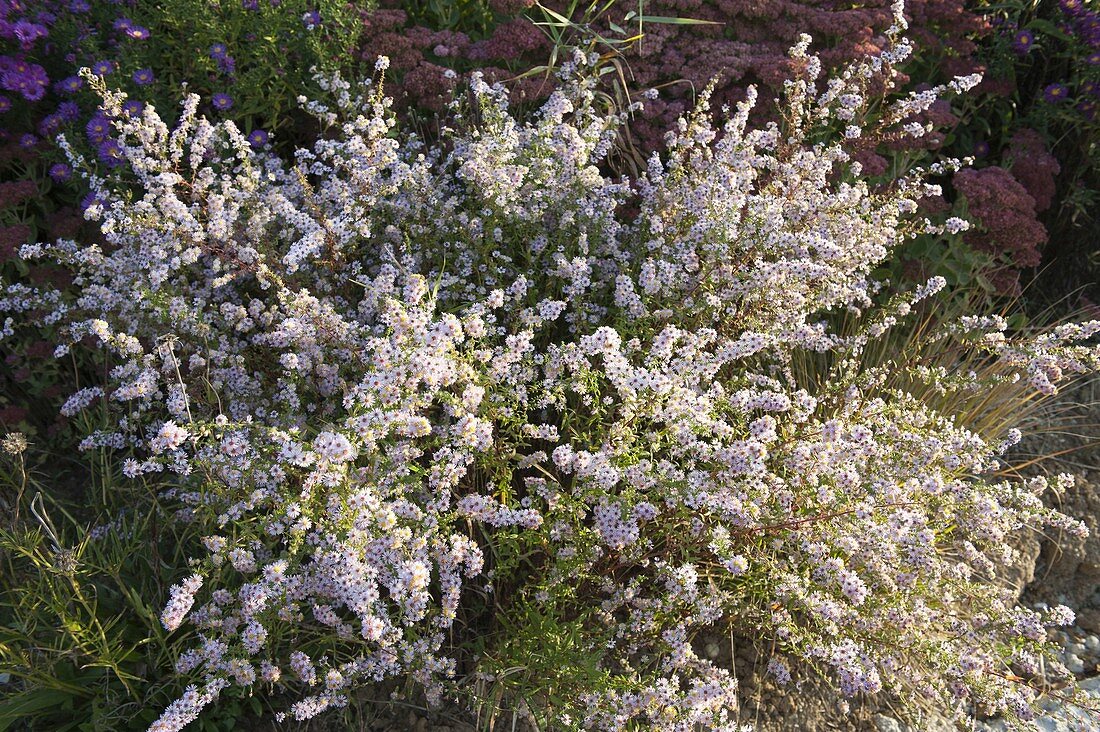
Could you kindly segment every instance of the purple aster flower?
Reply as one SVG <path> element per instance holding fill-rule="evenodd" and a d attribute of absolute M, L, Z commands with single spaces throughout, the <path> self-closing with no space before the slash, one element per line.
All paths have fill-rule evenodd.
<path fill-rule="evenodd" d="M 6 96 L 0 95 L 0 114 L 9 111 L 12 107 L 12 103 L 10 99 Z"/>
<path fill-rule="evenodd" d="M 112 24 L 114 29 L 120 31 L 127 31 L 133 26 L 133 22 L 128 18 L 123 16 L 116 19 Z"/>
<path fill-rule="evenodd" d="M 81 209 L 85 211 L 94 205 L 106 205 L 107 201 L 105 199 L 98 197 L 94 191 L 85 195 L 81 202 Z"/>
<path fill-rule="evenodd" d="M 1084 8 L 1083 0 L 1060 0 L 1059 4 L 1063 12 L 1069 15 L 1074 16 L 1079 15 Z"/>
<path fill-rule="evenodd" d="M 269 139 L 268 133 L 264 129 L 256 128 L 248 136 L 248 140 L 252 147 L 256 149 L 260 148 L 267 144 Z"/>
<path fill-rule="evenodd" d="M 85 130 L 90 141 L 94 144 L 100 144 L 107 140 L 110 134 L 111 128 L 109 119 L 101 113 L 92 117 L 87 124 Z"/>
<path fill-rule="evenodd" d="M 51 179 L 58 183 L 66 181 L 71 177 L 72 170 L 69 165 L 62 163 L 54 163 L 48 170 L 48 174 Z"/>
<path fill-rule="evenodd" d="M 225 111 L 231 108 L 234 103 L 233 99 L 227 94 L 218 92 L 212 96 L 212 104 L 215 109 L 219 111 Z"/>
<path fill-rule="evenodd" d="M 90 4 L 85 0 L 71 0 L 68 6 L 70 11 L 74 13 L 84 13 L 90 11 Z"/>
<path fill-rule="evenodd" d="M 1024 55 L 1029 52 L 1035 41 L 1035 35 L 1032 31 L 1024 29 L 1018 31 L 1014 34 L 1011 46 L 1014 51 L 1020 55 Z"/>
<path fill-rule="evenodd" d="M 307 28 L 311 30 L 322 23 L 321 16 L 318 10 L 313 10 L 303 14 L 303 21 Z"/>
<path fill-rule="evenodd" d="M 55 89 L 62 93 L 70 94 L 78 92 L 83 87 L 84 83 L 83 79 L 78 76 L 71 76 L 60 81 L 55 84 Z"/>
<path fill-rule="evenodd" d="M 244 10 L 255 11 L 259 11 L 259 0 L 242 0 L 242 7 Z"/>
<path fill-rule="evenodd" d="M 115 63 L 109 60 L 105 60 L 94 63 L 92 67 L 92 72 L 99 76 L 107 76 L 115 70 Z"/>
<path fill-rule="evenodd" d="M 974 146 L 973 153 L 974 157 L 980 159 L 989 155 L 990 151 L 990 146 L 988 142 L 984 141 L 978 141 Z"/>
<path fill-rule="evenodd" d="M 1064 85 L 1059 83 L 1052 83 L 1045 87 L 1043 91 L 1043 99 L 1049 103 L 1058 103 L 1068 98 L 1069 94 L 1068 88 Z"/>
<path fill-rule="evenodd" d="M 75 102 L 67 101 L 59 104 L 57 112 L 64 121 L 75 121 L 79 116 L 79 107 Z"/>
<path fill-rule="evenodd" d="M 1086 62 L 1092 65 L 1100 65 L 1100 51 L 1092 53 L 1086 57 Z"/>
<path fill-rule="evenodd" d="M 13 25 L 12 29 L 15 36 L 25 51 L 30 49 L 36 40 L 48 36 L 48 29 L 43 25 L 24 20 L 20 20 Z"/>
<path fill-rule="evenodd" d="M 38 142 L 38 138 L 34 135 L 30 133 L 26 133 L 19 137 L 19 144 L 21 148 L 28 149 L 33 148 Z"/>
<path fill-rule="evenodd" d="M 144 108 L 144 103 L 138 100 L 127 100 L 122 106 L 123 112 L 133 118 L 141 115 Z"/>
<path fill-rule="evenodd" d="M 132 77 L 135 84 L 143 86 L 153 83 L 154 77 L 152 70 L 148 68 L 144 69 L 140 69 L 133 72 Z"/>
<path fill-rule="evenodd" d="M 226 44 L 222 43 L 216 43 L 211 46 L 209 54 L 211 58 L 216 59 L 222 58 L 227 55 L 228 51 Z"/>
<path fill-rule="evenodd" d="M 139 26 L 134 26 L 126 31 L 127 37 L 138 40 L 146 40 L 151 36 L 151 32 L 147 28 Z"/>
<path fill-rule="evenodd" d="M 108 139 L 99 145 L 97 149 L 97 154 L 100 160 L 104 162 L 109 168 L 117 167 L 123 160 L 123 155 L 122 148 L 116 140 Z"/>
<path fill-rule="evenodd" d="M 42 67 L 21 59 L 12 59 L 8 57 L 0 57 L 0 86 L 10 91 L 18 92 L 29 101 L 36 101 L 42 98 L 49 83 L 48 75 Z"/>
<path fill-rule="evenodd" d="M 216 59 L 216 62 L 219 68 L 223 73 L 230 74 L 235 73 L 235 60 L 232 56 L 225 55 Z"/>
<path fill-rule="evenodd" d="M 41 136 L 48 138 L 53 136 L 60 128 L 64 121 L 60 114 L 54 112 L 43 117 L 38 124 L 38 131 Z"/>
<path fill-rule="evenodd" d="M 1100 46 L 1100 15 L 1089 19 L 1081 24 L 1079 28 L 1080 34 L 1084 39 L 1088 43 L 1094 47 Z"/>

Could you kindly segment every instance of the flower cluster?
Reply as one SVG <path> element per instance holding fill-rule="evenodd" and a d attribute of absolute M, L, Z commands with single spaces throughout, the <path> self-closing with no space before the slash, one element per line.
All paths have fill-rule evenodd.
<path fill-rule="evenodd" d="M 782 682 L 812 667 L 849 695 L 901 690 L 939 703 L 1025 716 L 1036 693 L 1014 680 L 1021 660 L 1042 653 L 1046 626 L 1066 620 L 1020 608 L 990 581 L 991 567 L 1011 556 L 1011 533 L 1023 525 L 1083 529 L 1039 500 L 1047 482 L 994 478 L 1004 438 L 963 425 L 888 368 L 861 364 L 863 350 L 945 285 L 937 279 L 912 292 L 892 292 L 872 274 L 907 237 L 941 230 L 919 215 L 918 201 L 940 191 L 927 180 L 958 169 L 952 160 L 908 172 L 887 189 L 871 186 L 830 129 L 864 124 L 853 97 L 871 80 L 890 81 L 908 50 L 899 7 L 884 51 L 825 80 L 804 36 L 790 53 L 798 75 L 785 86 L 783 125 L 749 126 L 754 91 L 715 129 L 705 100 L 667 136 L 668 160 L 653 155 L 637 180 L 612 179 L 600 172 L 625 116 L 602 115 L 583 53 L 564 65 L 562 85 L 530 121 L 509 114 L 507 91 L 475 76 L 442 146 L 429 146 L 400 130 L 377 84 L 327 80 L 335 106 L 307 105 L 329 133 L 287 165 L 226 122 L 210 123 L 191 96 L 173 130 L 150 107 L 122 115 L 123 94 L 107 94 L 104 106 L 139 192 L 135 197 L 97 178 L 87 216 L 99 223 L 104 246 L 67 241 L 22 247 L 25 259 L 51 257 L 74 270 L 75 294 L 11 285 L 0 299 L 10 324 L 60 323 L 65 337 L 55 354 L 92 345 L 111 355 L 103 390 L 76 394 L 67 409 L 103 408 L 116 419 L 82 445 L 126 452 L 128 476 L 160 475 L 177 521 L 192 523 L 206 538 L 192 576 L 173 588 L 162 618 L 166 628 L 193 627 L 198 641 L 178 659 L 177 672 L 199 680 L 153 724 L 156 732 L 178 731 L 229 686 L 290 691 L 301 697 L 282 713 L 299 721 L 347 703 L 350 688 L 382 679 L 412 678 L 433 701 L 448 693 L 460 659 L 492 675 L 494 653 L 475 661 L 467 628 L 487 627 L 489 649 L 508 647 L 495 630 L 516 626 L 510 608 L 531 607 L 579 629 L 570 651 L 595 658 L 603 683 L 570 690 L 567 725 L 601 729 L 734 729 L 736 675 L 696 653 L 695 638 L 720 624 L 774 647 L 770 673 Z M 1064 376 L 1100 368 L 1096 323 L 1067 327 L 1037 338 L 1014 338 L 997 319 L 974 318 L 938 332 L 1000 365 L 996 380 L 1026 379 L 1045 394 Z M 947 88 L 899 100 L 875 133 L 899 134 Z M 966 371 L 941 374 L 939 388 L 970 393 L 991 385 Z M 813 379 L 791 365 L 815 357 L 831 364 Z M 854 333 L 833 326 L 842 314 L 863 323 Z M 483 602 L 491 593 L 507 593 L 512 603 Z"/>

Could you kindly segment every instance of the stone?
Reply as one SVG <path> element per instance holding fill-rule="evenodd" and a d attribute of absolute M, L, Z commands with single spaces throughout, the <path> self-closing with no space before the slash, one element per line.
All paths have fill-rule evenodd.
<path fill-rule="evenodd" d="M 1100 617 L 1092 617 L 1082 620 L 1100 581 L 1100 483 L 1083 479 L 1080 475 L 1076 484 L 1059 497 L 1050 492 L 1044 497 L 1051 506 L 1083 522 L 1089 530 L 1089 536 L 1085 538 L 1074 537 L 1065 532 L 1052 531 L 1041 543 L 1041 552 L 1034 568 L 1033 581 L 1027 592 L 1035 599 L 1046 599 L 1052 604 L 1063 602 L 1078 612 L 1078 624 L 1091 632 L 1100 633 Z"/>
<path fill-rule="evenodd" d="M 1091 633 L 1100 634 L 1100 609 L 1087 607 L 1083 608 L 1076 608 L 1077 612 L 1076 623 L 1079 627 Z"/>
<path fill-rule="evenodd" d="M 1085 669 L 1083 661 L 1080 657 L 1073 653 L 1067 653 L 1065 657 L 1065 665 L 1070 672 L 1076 674 L 1083 674 Z"/>
<path fill-rule="evenodd" d="M 1036 532 L 1031 530 L 1025 530 L 1008 538 L 1014 552 L 1012 560 L 1007 563 L 998 566 L 996 570 L 996 583 L 1013 591 L 1018 600 L 1025 588 L 1035 580 L 1037 563 L 1041 553 L 1042 545 Z"/>
<path fill-rule="evenodd" d="M 878 713 L 874 718 L 873 722 L 877 732 L 906 732 L 906 728 L 897 720 Z"/>

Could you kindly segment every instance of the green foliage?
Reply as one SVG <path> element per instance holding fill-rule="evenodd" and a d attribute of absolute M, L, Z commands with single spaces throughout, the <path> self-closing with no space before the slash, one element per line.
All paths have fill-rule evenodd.
<path fill-rule="evenodd" d="M 489 34 L 500 20 L 486 0 L 415 0 L 406 4 L 404 9 L 414 23 L 437 29 L 443 29 L 464 32 L 475 38 L 483 37 Z"/>
<path fill-rule="evenodd" d="M 260 126 L 274 132 L 292 132 L 303 119 L 295 114 L 299 95 L 314 95 L 319 91 L 313 81 L 313 69 L 325 71 L 347 68 L 353 59 L 362 8 L 339 0 L 287 0 L 276 6 L 263 1 L 256 10 L 245 10 L 240 2 L 199 0 L 181 0 L 177 2 L 140 4 L 135 10 L 135 22 L 148 25 L 161 42 L 132 46 L 123 58 L 123 69 L 155 68 L 161 97 L 175 102 L 183 85 L 207 98 L 218 92 L 230 93 L 235 102 L 230 114 L 246 131 Z M 221 72 L 209 49 L 222 42 L 236 62 L 236 73 L 231 76 Z M 302 17 L 313 10 L 320 13 L 321 25 L 310 30 Z"/>
<path fill-rule="evenodd" d="M 45 482 L 41 473 L 27 470 L 21 455 L 0 454 L 6 513 L 0 533 L 0 676 L 5 697 L 0 702 L 0 729 L 91 732 L 146 729 L 161 708 L 181 693 L 181 683 L 172 673 L 178 646 L 192 639 L 187 632 L 167 633 L 159 622 L 159 609 L 170 585 L 186 570 L 188 551 L 194 551 L 195 539 L 181 523 L 167 521 L 151 491 L 136 494 L 131 481 L 114 482 L 112 466 L 98 457 L 85 466 L 86 487 L 75 492 L 80 501 L 60 498 L 74 492 L 59 484 L 58 475 Z M 200 722 L 197 731 L 232 730 L 244 719 L 263 712 L 256 700 L 243 697 L 229 701 L 224 710 Z"/>

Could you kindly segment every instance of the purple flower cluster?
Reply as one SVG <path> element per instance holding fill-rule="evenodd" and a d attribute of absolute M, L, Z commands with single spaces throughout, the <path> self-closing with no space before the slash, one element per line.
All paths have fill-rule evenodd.
<path fill-rule="evenodd" d="M 49 79 L 45 70 L 40 66 L 20 57 L 0 56 L 0 88 L 20 94 L 25 99 L 29 101 L 38 101 L 44 97 L 49 84 Z"/>
<path fill-rule="evenodd" d="M 42 64 L 56 53 L 51 36 L 62 20 L 78 23 L 80 38 L 90 37 L 98 30 L 90 24 L 94 21 L 82 17 L 91 7 L 80 0 L 66 2 L 47 0 L 41 4 L 5 3 L 0 7 L 0 38 L 16 42 L 19 49 L 0 54 L 0 88 L 14 93 L 32 106 L 33 133 L 24 130 L 17 138 L 19 145 L 27 149 L 40 146 L 40 139 L 51 143 L 66 126 L 79 120 L 82 112 L 75 102 L 66 98 L 78 94 L 86 85 L 78 74 L 52 80 Z M 151 37 L 150 30 L 125 17 L 118 17 L 105 32 L 109 35 L 111 49 L 117 48 L 117 44 L 141 42 Z M 99 117 L 90 122 L 88 131 L 99 159 L 108 166 L 117 165 L 121 158 L 121 151 L 117 143 L 110 141 Z M 94 74 L 109 78 L 119 70 L 118 60 L 103 57 L 86 61 Z M 152 69 L 141 69 L 132 74 L 132 81 L 140 87 L 154 82 Z M 47 92 L 51 90 L 62 99 L 52 111 L 44 108 Z M 70 175 L 61 173 L 67 166 L 55 167 L 49 170 L 49 177 L 56 182 L 67 180 Z M 71 68 L 79 63 L 76 52 L 68 52 L 64 58 Z M 0 111 L 6 111 L 12 107 L 12 99 L 4 96 Z"/>
<path fill-rule="evenodd" d="M 119 17 L 113 24 L 114 29 L 121 32 L 128 38 L 139 40 L 146 40 L 151 37 L 151 32 L 146 28 L 136 25 L 128 18 L 124 17 Z"/>
<path fill-rule="evenodd" d="M 224 74 L 231 75 L 236 71 L 236 61 L 228 52 L 228 47 L 223 43 L 216 43 L 211 46 L 209 53 L 210 58 L 214 60 L 219 70 Z"/>

